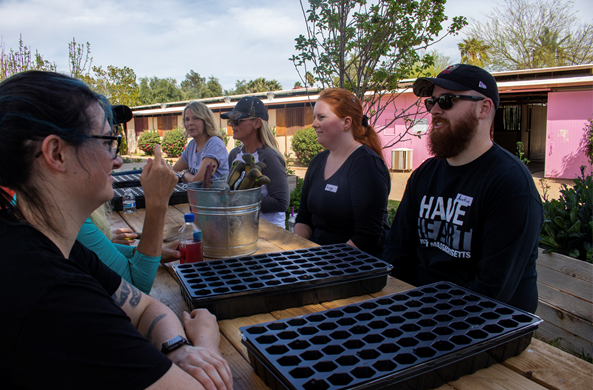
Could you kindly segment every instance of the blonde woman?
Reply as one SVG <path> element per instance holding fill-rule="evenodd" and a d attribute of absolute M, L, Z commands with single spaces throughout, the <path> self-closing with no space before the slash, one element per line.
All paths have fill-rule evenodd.
<path fill-rule="evenodd" d="M 289 195 L 285 160 L 279 149 L 276 141 L 268 126 L 268 112 L 263 102 L 258 97 L 248 96 L 239 100 L 232 111 L 221 114 L 221 118 L 226 119 L 233 130 L 233 138 L 242 142 L 241 146 L 235 148 L 229 153 L 228 162 L 230 166 L 234 160 L 242 159 L 243 153 L 251 153 L 257 161 L 264 162 L 266 166 L 262 173 L 270 179 L 270 183 L 262 187 L 261 218 L 273 223 L 284 229 L 285 225 L 285 215 L 289 202 Z"/>
<path fill-rule="evenodd" d="M 222 139 L 222 135 L 215 123 L 215 117 L 211 110 L 204 104 L 196 101 L 192 101 L 184 109 L 183 113 L 184 127 L 187 135 L 192 138 L 178 161 L 174 164 L 173 169 L 182 180 L 186 183 L 203 180 L 206 168 L 210 164 L 214 164 L 213 178 L 217 178 L 223 175 L 228 175 L 229 171 L 228 158 L 228 153 L 225 145 Z"/>

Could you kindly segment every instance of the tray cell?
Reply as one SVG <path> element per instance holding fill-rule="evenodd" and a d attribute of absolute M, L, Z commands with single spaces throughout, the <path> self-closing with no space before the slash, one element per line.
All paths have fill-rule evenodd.
<path fill-rule="evenodd" d="M 331 372 L 338 368 L 338 367 L 334 362 L 330 361 L 321 361 L 312 366 L 316 371 L 321 372 Z"/>
<path fill-rule="evenodd" d="M 307 351 L 299 355 L 304 360 L 309 360 L 307 361 L 314 360 L 318 360 L 325 356 L 320 351 L 314 350 L 310 350 L 312 351 Z"/>

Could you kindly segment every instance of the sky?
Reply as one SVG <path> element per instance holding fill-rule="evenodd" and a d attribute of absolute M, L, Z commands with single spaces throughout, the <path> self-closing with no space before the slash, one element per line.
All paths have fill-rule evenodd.
<path fill-rule="evenodd" d="M 278 80 L 285 89 L 291 89 L 299 77 L 289 58 L 295 53 L 294 39 L 305 32 L 305 24 L 299 0 L 260 0 L 256 2 L 234 0 L 0 0 L 0 37 L 6 51 L 18 48 L 19 33 L 23 38 L 24 44 L 57 65 L 58 71 L 68 73 L 68 44 L 74 37 L 77 43 L 90 43 L 93 65 L 127 67 L 132 68 L 138 77 L 175 78 L 179 84 L 191 69 L 205 77 L 214 76 L 218 78 L 224 89 L 233 89 L 237 80 L 250 80 L 259 77 Z M 448 0 L 445 13 L 450 18 L 461 15 L 481 21 L 497 3 L 481 0 Z M 463 37 L 463 31 L 459 36 L 449 37 L 433 47 L 458 62 L 460 58 L 457 45 Z M 575 0 L 574 10 L 578 10 L 583 21 L 593 22 L 593 0 Z"/>

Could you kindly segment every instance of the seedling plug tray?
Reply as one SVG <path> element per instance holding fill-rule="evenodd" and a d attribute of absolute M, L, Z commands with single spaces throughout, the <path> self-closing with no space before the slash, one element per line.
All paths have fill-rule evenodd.
<path fill-rule="evenodd" d="M 338 244 L 311 248 L 187 264 L 173 266 L 173 268 L 180 281 L 181 292 L 188 305 L 193 308 L 206 308 L 220 320 L 306 305 L 377 292 L 384 287 L 391 269 L 391 265 L 346 244 Z"/>
<path fill-rule="evenodd" d="M 114 195 L 111 202 L 115 211 L 119 211 L 123 210 L 122 198 L 124 195 L 126 189 L 130 189 L 135 196 L 136 204 L 136 208 L 139 209 L 145 208 L 145 199 L 144 192 L 142 187 L 128 187 L 126 188 L 114 188 Z M 168 204 L 171 205 L 183 203 L 188 203 L 187 192 L 183 184 L 177 184 L 169 200 Z"/>
<path fill-rule="evenodd" d="M 247 348 L 251 364 L 257 374 L 274 390 L 382 389 L 389 388 L 412 390 L 431 389 L 521 353 L 531 342 L 532 333 L 542 321 L 538 317 L 450 283 L 441 282 L 412 290 L 308 315 L 241 328 L 242 342 Z"/>

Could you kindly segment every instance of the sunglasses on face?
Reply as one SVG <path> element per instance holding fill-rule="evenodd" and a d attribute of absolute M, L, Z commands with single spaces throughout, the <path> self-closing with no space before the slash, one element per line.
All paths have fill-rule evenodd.
<path fill-rule="evenodd" d="M 240 122 L 248 120 L 253 120 L 258 118 L 253 117 L 251 118 L 245 118 L 236 120 L 234 119 L 228 119 L 228 125 L 235 126 L 239 126 Z"/>
<path fill-rule="evenodd" d="M 110 152 L 112 159 L 116 159 L 118 155 L 122 139 L 122 135 L 93 135 L 88 137 L 90 138 L 108 140 L 103 143 L 106 149 Z"/>
<path fill-rule="evenodd" d="M 438 102 L 439 107 L 444 110 L 448 110 L 452 108 L 453 104 L 453 99 L 460 99 L 464 100 L 477 101 L 484 100 L 485 97 L 474 96 L 468 95 L 461 95 L 445 94 L 438 97 L 430 97 L 425 99 L 424 102 L 426 108 L 429 113 L 432 109 Z"/>

